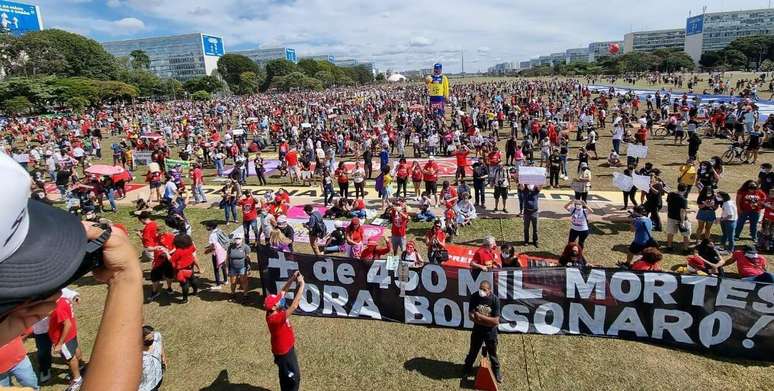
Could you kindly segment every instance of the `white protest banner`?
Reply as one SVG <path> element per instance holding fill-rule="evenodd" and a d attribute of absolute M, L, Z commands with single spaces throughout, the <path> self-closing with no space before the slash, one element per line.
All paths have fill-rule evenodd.
<path fill-rule="evenodd" d="M 646 192 L 650 190 L 650 176 L 644 175 L 633 174 L 633 185 L 638 189 Z"/>
<path fill-rule="evenodd" d="M 303 123 L 302 122 L 301 126 L 303 129 L 310 128 L 311 128 L 311 124 L 307 122 Z"/>
<path fill-rule="evenodd" d="M 240 136 L 244 134 L 245 133 L 244 129 L 238 128 L 232 130 L 232 134 L 235 136 Z"/>
<path fill-rule="evenodd" d="M 632 177 L 628 176 L 618 172 L 613 172 L 613 185 L 619 189 L 625 192 L 629 192 L 634 185 Z"/>
<path fill-rule="evenodd" d="M 135 164 L 140 165 L 147 165 L 151 163 L 151 158 L 152 152 L 150 151 L 133 151 L 132 154 L 133 160 Z"/>
<path fill-rule="evenodd" d="M 543 167 L 519 167 L 519 184 L 532 185 L 541 186 L 545 184 L 545 179 L 546 169 Z"/>
<path fill-rule="evenodd" d="M 629 143 L 627 147 L 627 156 L 635 158 L 646 158 L 648 151 L 648 147 L 644 145 L 640 145 L 634 144 Z"/>

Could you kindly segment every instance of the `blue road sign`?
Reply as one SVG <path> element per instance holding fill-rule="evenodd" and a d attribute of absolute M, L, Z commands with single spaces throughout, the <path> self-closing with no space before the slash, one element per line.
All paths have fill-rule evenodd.
<path fill-rule="evenodd" d="M 222 38 L 213 36 L 206 35 L 202 35 L 203 40 L 203 44 L 204 54 L 210 56 L 224 56 L 224 47 Z"/>
<path fill-rule="evenodd" d="M 686 35 L 692 35 L 702 33 L 703 29 L 703 15 L 699 15 L 697 16 L 691 17 L 687 19 L 686 28 Z"/>
<path fill-rule="evenodd" d="M 30 31 L 40 31 L 43 27 L 42 19 L 38 6 L 8 1 L 0 0 L 0 31 L 9 33 L 15 36 L 19 36 Z"/>

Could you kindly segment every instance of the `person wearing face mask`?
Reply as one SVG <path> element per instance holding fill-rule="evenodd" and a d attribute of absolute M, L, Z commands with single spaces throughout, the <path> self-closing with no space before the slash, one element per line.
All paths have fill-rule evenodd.
<path fill-rule="evenodd" d="M 469 351 L 464 362 L 464 370 L 466 375 L 472 372 L 473 364 L 479 351 L 481 351 L 482 345 L 485 346 L 484 350 L 489 359 L 493 373 L 498 383 L 502 383 L 502 377 L 500 369 L 500 365 L 497 354 L 497 338 L 498 326 L 500 322 L 500 302 L 497 296 L 493 294 L 490 282 L 485 280 L 481 282 L 478 292 L 473 293 L 469 299 L 469 318 L 474 323 L 470 338 L 470 344 Z"/>
<path fill-rule="evenodd" d="M 298 307 L 305 288 L 304 278 L 297 270 L 277 294 L 268 295 L 264 301 L 264 308 L 266 312 L 266 320 L 271 336 L 271 347 L 275 363 L 278 367 L 280 385 L 281 391 L 297 391 L 300 386 L 300 369 L 294 346 L 295 342 L 295 336 L 289 318 Z M 296 290 L 292 303 L 287 307 L 285 296 L 292 283 L 296 282 Z"/>
<path fill-rule="evenodd" d="M 167 357 L 164 350 L 162 337 L 160 333 L 154 330 L 153 326 L 145 325 L 142 328 L 143 339 L 142 366 L 142 375 L 139 388 L 140 391 L 155 391 L 160 389 L 163 379 L 164 373 L 167 367 Z"/>

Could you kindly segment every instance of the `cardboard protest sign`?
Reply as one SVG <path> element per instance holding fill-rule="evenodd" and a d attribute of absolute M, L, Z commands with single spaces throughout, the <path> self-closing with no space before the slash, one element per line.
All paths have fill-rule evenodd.
<path fill-rule="evenodd" d="M 546 169 L 543 167 L 519 167 L 519 184 L 531 185 L 542 186 L 545 184 L 546 174 Z"/>

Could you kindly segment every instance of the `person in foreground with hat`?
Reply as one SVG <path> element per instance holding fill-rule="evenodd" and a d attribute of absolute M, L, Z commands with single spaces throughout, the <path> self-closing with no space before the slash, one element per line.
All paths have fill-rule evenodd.
<path fill-rule="evenodd" d="M 276 294 L 268 295 L 264 300 L 264 308 L 267 312 L 265 317 L 271 336 L 271 345 L 274 361 L 278 368 L 281 391 L 294 391 L 299 389 L 300 383 L 300 370 L 295 350 L 295 336 L 289 318 L 299 306 L 305 287 L 304 278 L 297 270 L 286 282 L 282 289 Z M 285 296 L 291 285 L 296 282 L 296 289 L 292 303 L 287 307 Z"/>
<path fill-rule="evenodd" d="M 96 280 L 107 283 L 108 289 L 102 318 L 92 351 L 89 370 L 83 381 L 83 390 L 138 390 L 141 368 L 141 334 L 130 330 L 139 330 L 142 323 L 142 275 L 137 254 L 125 231 L 115 228 L 108 237 L 100 227 L 84 222 L 62 210 L 29 199 L 31 180 L 28 174 L 9 156 L 0 153 L 0 180 L 5 186 L 0 187 L 0 195 L 5 207 L 0 212 L 0 234 L 7 240 L 0 252 L 0 346 L 7 344 L 54 310 L 62 288 L 91 271 Z M 91 258 L 85 258 L 88 240 L 97 240 L 102 234 L 105 240 L 100 263 L 94 263 Z"/>

